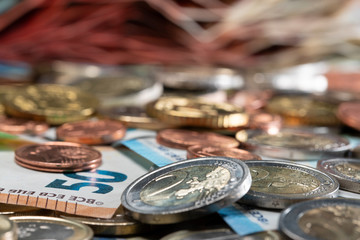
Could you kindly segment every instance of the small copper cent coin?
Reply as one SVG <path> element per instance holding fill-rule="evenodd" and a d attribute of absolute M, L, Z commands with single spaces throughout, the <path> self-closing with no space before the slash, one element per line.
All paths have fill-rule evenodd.
<path fill-rule="evenodd" d="M 207 157 L 214 156 L 220 156 L 234 158 L 245 161 L 248 160 L 261 160 L 261 157 L 255 154 L 248 152 L 248 151 L 236 148 L 224 148 L 211 146 L 195 145 L 194 146 L 190 146 L 187 150 L 187 158 Z"/>
<path fill-rule="evenodd" d="M 337 110 L 337 115 L 340 120 L 347 125 L 360 131 L 360 102 L 345 102 L 340 104 Z"/>
<path fill-rule="evenodd" d="M 56 131 L 57 139 L 62 140 L 69 142 L 73 142 L 92 145 L 109 144 L 114 142 L 123 138 L 126 132 L 126 127 L 121 122 L 112 120 L 99 120 L 95 121 L 89 120 L 85 120 L 83 121 L 66 123 L 58 127 Z"/>
<path fill-rule="evenodd" d="M 38 135 L 43 133 L 48 130 L 49 126 L 47 123 L 39 121 L 35 121 L 26 119 L 18 118 L 11 118 L 3 116 L 1 116 L 0 119 L 0 131 L 12 134 L 27 134 Z"/>
<path fill-rule="evenodd" d="M 186 149 L 191 146 L 196 145 L 206 145 L 222 147 L 230 148 L 239 146 L 239 142 L 234 138 L 214 133 L 208 132 L 201 132 L 179 129 L 166 129 L 158 132 L 156 139 L 159 144 L 172 148 L 182 149 Z"/>
<path fill-rule="evenodd" d="M 27 145 L 20 147 L 15 150 L 15 159 L 16 163 L 24 167 L 35 170 L 53 172 L 74 172 L 93 169 L 99 166 L 102 161 L 100 152 L 88 146 L 76 143 L 62 142 L 47 142 L 49 143 Z"/>

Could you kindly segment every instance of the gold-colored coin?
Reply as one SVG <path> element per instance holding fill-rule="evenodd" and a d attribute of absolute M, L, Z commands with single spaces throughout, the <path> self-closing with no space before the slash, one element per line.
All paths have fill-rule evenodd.
<path fill-rule="evenodd" d="M 267 110 L 272 113 L 281 115 L 283 117 L 285 124 L 290 125 L 315 125 L 330 126 L 339 125 L 340 123 L 336 116 L 337 105 L 323 100 L 313 98 L 309 96 L 289 96 L 278 96 L 271 99 L 268 103 L 266 107 Z"/>
<path fill-rule="evenodd" d="M 93 230 L 95 235 L 106 235 L 110 236 L 119 235 L 126 235 L 137 234 L 144 231 L 148 229 L 150 225 L 146 225 L 141 223 L 126 216 L 125 215 L 122 207 L 120 206 L 117 210 L 112 218 L 108 219 L 93 218 L 89 217 L 84 217 L 73 215 L 62 213 L 61 212 L 60 217 L 66 219 L 79 222 L 88 226 Z"/>
<path fill-rule="evenodd" d="M 5 102 L 5 109 L 7 113 L 13 116 L 49 122 L 49 124 L 57 125 L 72 121 L 84 120 L 93 114 L 98 104 L 98 100 L 93 96 L 76 88 L 60 85 L 41 84 L 43 85 L 31 85 L 20 89 L 17 95 L 7 95 Z"/>
<path fill-rule="evenodd" d="M 157 117 L 162 121 L 175 125 L 190 126 L 214 128 L 228 128 L 245 126 L 248 122 L 248 116 L 243 109 L 227 103 L 212 103 L 199 100 L 179 97 L 162 97 L 153 103 L 148 105 L 147 109 L 147 113 L 151 116 Z"/>
<path fill-rule="evenodd" d="M 1 85 L 0 88 L 0 115 L 4 115 L 5 113 L 5 109 L 4 105 L 5 99 L 7 95 L 15 95 L 16 91 L 19 88 L 15 86 Z"/>

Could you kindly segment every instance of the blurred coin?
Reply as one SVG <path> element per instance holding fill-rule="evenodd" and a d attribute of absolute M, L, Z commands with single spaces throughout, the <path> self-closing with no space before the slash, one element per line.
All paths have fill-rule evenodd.
<path fill-rule="evenodd" d="M 317 164 L 317 168 L 322 171 L 327 173 L 336 178 L 340 184 L 340 188 L 348 191 L 360 193 L 360 159 L 342 158 L 337 158 L 333 159 L 327 159 L 319 160 Z"/>
<path fill-rule="evenodd" d="M 17 224 L 13 221 L 8 218 L 8 217 L 1 215 L 0 216 L 0 239 L 3 240 L 13 240 L 18 239 L 17 236 Z"/>
<path fill-rule="evenodd" d="M 344 102 L 340 104 L 337 110 L 337 115 L 341 121 L 347 125 L 360 131 L 360 102 Z"/>
<path fill-rule="evenodd" d="M 17 164 L 31 169 L 43 171 L 56 172 L 73 172 L 93 169 L 97 167 L 101 164 L 101 153 L 98 151 L 85 145 L 75 143 L 63 142 L 47 142 L 49 143 L 27 145 L 20 147 L 15 150 L 15 160 Z"/>
<path fill-rule="evenodd" d="M 300 201 L 306 201 L 310 199 L 336 197 L 338 194 L 339 184 L 335 179 L 320 171 L 311 167 L 286 161 L 280 161 L 268 160 L 266 161 L 246 161 L 251 173 L 252 179 L 252 184 L 250 189 L 246 195 L 238 201 L 240 202 L 261 207 L 277 209 L 281 209 Z"/>
<path fill-rule="evenodd" d="M 11 95 L 16 95 L 16 92 L 18 88 L 17 86 L 1 85 L 0 88 L 0 115 L 4 115 L 5 114 L 5 110 L 4 103 L 7 95 L 13 94 Z"/>
<path fill-rule="evenodd" d="M 162 97 L 147 106 L 147 113 L 151 116 L 158 118 L 167 123 L 176 125 L 200 127 L 217 128 L 228 128 L 245 126 L 248 122 L 248 116 L 243 109 L 227 103 L 217 103 L 186 98 L 178 97 Z"/>
<path fill-rule="evenodd" d="M 278 230 L 269 230 L 267 231 L 259 232 L 240 237 L 238 240 L 291 240 L 287 236 L 280 231 Z"/>
<path fill-rule="evenodd" d="M 285 124 L 290 125 L 314 125 L 331 126 L 338 125 L 339 121 L 336 116 L 336 112 L 337 106 L 336 104 L 319 99 L 316 99 L 311 96 L 305 95 L 286 95 L 274 97 L 267 103 L 266 108 L 270 113 L 278 114 L 282 116 Z"/>
<path fill-rule="evenodd" d="M 351 157 L 360 159 L 360 145 L 352 149 L 350 155 L 351 153 Z"/>
<path fill-rule="evenodd" d="M 200 230 L 198 231 L 182 230 L 166 235 L 159 240 L 200 240 L 204 239 L 213 240 L 236 240 L 240 238 L 240 236 L 229 229 L 224 228 L 222 229 L 218 229 Z"/>
<path fill-rule="evenodd" d="M 56 135 L 57 139 L 65 141 L 93 145 L 110 144 L 121 139 L 125 136 L 126 131 L 126 127 L 120 122 L 112 120 L 85 120 L 76 122 L 66 123 L 56 128 Z"/>
<path fill-rule="evenodd" d="M 249 190 L 251 183 L 251 177 L 248 168 L 242 161 L 230 158 L 222 157 L 208 157 L 185 160 L 164 166 L 146 174 L 136 180 L 127 187 L 122 194 L 121 201 L 127 213 L 132 217 L 142 222 L 152 224 L 160 224 L 175 223 L 200 217 L 216 211 L 233 203 L 243 196 Z"/>
<path fill-rule="evenodd" d="M 61 213 L 60 217 L 74 221 L 80 222 L 90 227 L 93 231 L 95 235 L 104 235 L 108 236 L 125 235 L 137 234 L 144 231 L 149 230 L 150 225 L 146 225 L 124 215 L 124 211 L 121 205 L 116 211 L 113 217 L 109 219 L 104 219 L 87 217 L 83 217 L 69 214 Z"/>
<path fill-rule="evenodd" d="M 282 125 L 282 119 L 280 115 L 267 113 L 265 112 L 258 112 L 250 115 L 249 126 L 249 128 L 254 129 L 261 129 L 267 131 L 271 133 L 275 133 L 279 131 Z"/>
<path fill-rule="evenodd" d="M 35 216 L 15 216 L 10 218 L 10 220 L 15 222 L 18 227 L 18 239 L 37 239 L 72 240 L 91 240 L 93 237 L 93 231 L 87 226 L 76 221 L 71 221 L 71 220 L 53 217 Z"/>
<path fill-rule="evenodd" d="M 0 116 L 0 131 L 12 134 L 25 134 L 38 135 L 43 133 L 48 130 L 49 127 L 47 123 L 43 122 L 19 118 L 11 118 L 3 116 Z"/>
<path fill-rule="evenodd" d="M 115 107 L 106 107 L 108 108 L 102 107 L 97 111 L 100 118 L 108 118 L 122 122 L 126 126 L 130 128 L 139 128 L 146 129 L 157 130 L 174 127 L 176 126 L 162 122 L 155 118 L 148 116 L 143 108 L 135 106 L 117 106 Z"/>
<path fill-rule="evenodd" d="M 262 156 L 285 159 L 298 160 L 313 160 L 338 157 L 344 156 L 345 152 L 351 148 L 350 144 L 348 140 L 337 135 L 325 134 L 317 134 L 306 131 L 299 131 L 295 129 L 281 129 L 278 133 L 272 134 L 259 130 L 243 130 L 236 133 L 236 139 L 246 146 L 247 149 Z"/>
<path fill-rule="evenodd" d="M 268 100 L 270 99 L 273 94 L 272 91 L 268 90 L 241 90 L 234 93 L 230 93 L 230 98 L 229 96 L 228 102 L 236 106 L 245 108 L 247 113 L 248 112 L 253 112 L 262 108 L 266 105 Z"/>
<path fill-rule="evenodd" d="M 244 80 L 240 73 L 234 69 L 226 68 L 215 67 L 205 66 L 165 66 L 160 69 L 157 73 L 157 77 L 160 82 L 166 87 L 179 90 L 195 90 L 199 91 L 204 90 L 233 89 L 237 89 L 241 88 L 244 84 Z"/>
<path fill-rule="evenodd" d="M 208 145 L 228 148 L 233 147 L 237 147 L 240 143 L 234 138 L 230 137 L 210 132 L 203 132 L 193 131 L 181 129 L 165 129 L 158 132 L 156 139 L 159 144 L 172 148 L 185 149 L 191 146 L 196 145 Z"/>
<path fill-rule="evenodd" d="M 321 199 L 319 200 L 313 200 L 297 203 L 287 208 L 281 213 L 279 223 L 280 230 L 292 239 L 299 240 L 315 240 L 322 239 L 326 240 L 335 239 L 360 239 L 360 231 L 357 230 L 360 228 L 360 201 L 352 199 Z"/>
<path fill-rule="evenodd" d="M 198 145 L 194 145 L 187 148 L 187 158 L 209 157 L 214 156 L 218 156 L 234 158 L 244 161 L 251 160 L 261 160 L 261 157 L 255 154 L 253 154 L 245 150 L 240 149 L 236 148 L 230 148 L 220 147 L 210 146 Z"/>
<path fill-rule="evenodd" d="M 12 116 L 17 117 L 45 121 L 50 124 L 62 124 L 66 122 L 82 120 L 88 118 L 93 114 L 98 103 L 98 100 L 93 96 L 81 91 L 78 89 L 71 87 L 59 85 L 50 85 L 45 84 L 41 85 L 33 85 L 21 88 L 17 95 L 6 95 L 5 108 L 6 112 Z"/>

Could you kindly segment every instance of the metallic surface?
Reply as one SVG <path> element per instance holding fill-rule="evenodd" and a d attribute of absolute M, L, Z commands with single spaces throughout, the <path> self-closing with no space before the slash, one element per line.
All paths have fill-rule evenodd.
<path fill-rule="evenodd" d="M 237 240 L 290 240 L 290 238 L 289 238 L 280 231 L 278 230 L 269 230 L 267 231 L 259 232 L 247 235 L 240 238 Z"/>
<path fill-rule="evenodd" d="M 117 121 L 111 120 L 85 120 L 83 121 L 67 123 L 60 126 L 56 129 L 56 133 L 57 139 L 65 141 L 91 145 L 109 144 L 119 140 L 125 136 L 126 131 L 126 127 L 121 123 Z"/>
<path fill-rule="evenodd" d="M 300 201 L 304 201 L 317 198 L 336 197 L 338 194 L 339 184 L 335 179 L 316 169 L 303 165 L 285 161 L 278 161 L 268 160 L 266 161 L 246 161 L 252 176 L 252 185 L 249 191 L 244 197 L 239 200 L 240 202 L 261 207 L 279 209 L 284 208 L 292 204 Z"/>
<path fill-rule="evenodd" d="M 126 212 L 132 217 L 145 223 L 154 224 L 158 224 L 175 223 L 190 219 L 197 218 L 218 210 L 236 201 L 244 195 L 250 187 L 251 183 L 251 176 L 247 166 L 242 162 L 236 159 L 221 157 L 209 157 L 205 158 L 201 158 L 186 160 L 170 164 L 155 170 L 137 179 L 124 190 L 121 200 Z"/>
<path fill-rule="evenodd" d="M 161 238 L 160 240 L 200 240 L 204 239 L 213 240 L 236 240 L 240 238 L 240 236 L 236 234 L 229 229 L 224 228 L 222 229 L 212 229 L 195 231 L 185 230 L 181 230 L 167 235 Z"/>
<path fill-rule="evenodd" d="M 360 110 L 359 112 L 360 106 L 360 102 L 358 101 L 356 102 L 344 102 L 340 104 L 337 110 L 337 115 L 340 120 L 347 125 L 351 127 L 357 129 L 355 130 L 360 130 Z"/>
<path fill-rule="evenodd" d="M 353 192 L 360 193 L 360 159 L 342 158 L 337 158 L 335 159 L 327 159 L 319 160 L 317 164 L 317 168 L 322 171 L 332 176 L 337 179 L 340 184 L 340 188 L 346 190 Z"/>
<path fill-rule="evenodd" d="M 17 224 L 9 219 L 8 217 L 0 215 L 0 240 L 13 240 L 17 239 Z"/>
<path fill-rule="evenodd" d="M 255 154 L 249 152 L 245 150 L 236 148 L 225 148 L 210 146 L 196 145 L 192 145 L 194 146 L 190 146 L 187 150 L 187 157 L 190 158 L 205 157 L 218 156 L 234 158 L 245 161 L 250 160 L 261 160 L 261 157 Z"/>
<path fill-rule="evenodd" d="M 93 231 L 87 226 L 78 222 L 60 218 L 53 217 L 33 216 L 17 216 L 9 218 L 13 221 L 18 225 L 18 239 L 40 239 L 69 240 L 91 240 L 93 237 Z"/>
<path fill-rule="evenodd" d="M 293 205 L 283 211 L 280 216 L 279 225 L 280 229 L 288 236 L 292 239 L 301 240 L 315 240 L 322 239 L 326 240 L 335 239 L 360 239 L 360 201 L 352 199 L 343 199 L 324 199 L 301 202 Z"/>
<path fill-rule="evenodd" d="M 237 147 L 240 143 L 234 138 L 210 132 L 203 132 L 193 131 L 181 129 L 165 129 L 158 132 L 156 139 L 159 144 L 169 147 L 173 148 L 186 149 L 191 146 L 196 145 L 207 145 L 230 148 L 231 147 Z"/>
<path fill-rule="evenodd" d="M 3 116 L 2 118 L 0 115 L 0 131 L 12 134 L 25 134 L 36 135 L 44 133 L 49 128 L 48 124 L 44 122 L 34 121 L 26 119 L 16 118 L 10 118 Z"/>

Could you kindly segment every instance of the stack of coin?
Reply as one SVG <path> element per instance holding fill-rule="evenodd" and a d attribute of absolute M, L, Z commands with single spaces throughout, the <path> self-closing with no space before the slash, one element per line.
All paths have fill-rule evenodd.
<path fill-rule="evenodd" d="M 17 90 L 17 94 L 6 95 L 6 99 L 4 103 L 6 112 L 11 116 L 36 120 L 45 121 L 52 125 L 57 125 L 72 121 L 76 121 L 86 119 L 93 115 L 98 104 L 98 100 L 93 96 L 76 88 L 59 85 L 50 85 L 45 84 L 41 85 L 32 85 L 20 88 Z"/>
<path fill-rule="evenodd" d="M 57 139 L 65 141 L 91 145 L 110 144 L 121 139 L 125 136 L 126 131 L 126 127 L 121 123 L 117 121 L 109 120 L 85 120 L 76 122 L 66 123 L 60 126 L 56 130 L 56 135 Z"/>
<path fill-rule="evenodd" d="M 75 143 L 63 142 L 47 142 L 49 143 L 27 145 L 20 147 L 15 150 L 15 162 L 21 166 L 34 170 L 52 172 L 74 172 L 94 169 L 100 165 L 102 161 L 100 152 L 85 145 Z"/>

